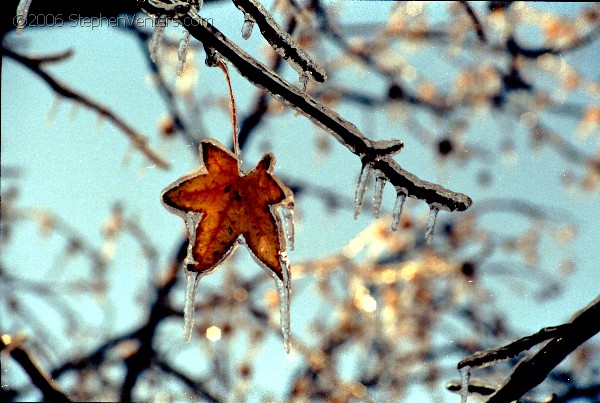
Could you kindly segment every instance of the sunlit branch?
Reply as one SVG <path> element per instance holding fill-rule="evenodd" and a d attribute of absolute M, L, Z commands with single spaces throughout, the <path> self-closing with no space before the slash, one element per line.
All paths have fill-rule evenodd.
<path fill-rule="evenodd" d="M 4 333 L 0 338 L 0 349 L 3 353 L 6 352 L 20 365 L 30 378 L 32 382 L 43 394 L 44 400 L 51 401 L 71 401 L 69 397 L 63 392 L 60 389 L 42 368 L 39 364 L 21 344 L 18 340 L 13 340 L 12 336 Z"/>
<path fill-rule="evenodd" d="M 321 104 L 307 94 L 288 83 L 252 57 L 228 39 L 218 30 L 205 20 L 198 21 L 193 14 L 189 13 L 183 17 L 175 16 L 191 33 L 194 37 L 202 42 L 206 47 L 214 49 L 233 64 L 240 73 L 250 81 L 259 87 L 265 89 L 279 99 L 308 117 L 311 121 L 324 129 L 352 152 L 360 157 L 373 160 L 383 157 L 377 153 L 371 141 L 360 132 L 357 127 L 343 118 L 332 110 Z M 466 210 L 472 203 L 468 196 L 448 190 L 438 185 L 423 181 L 401 169 L 398 164 L 391 160 L 381 158 L 376 164 L 378 169 L 385 173 L 393 185 L 410 191 L 409 195 L 423 200 L 430 204 L 436 203 L 446 210 Z"/>

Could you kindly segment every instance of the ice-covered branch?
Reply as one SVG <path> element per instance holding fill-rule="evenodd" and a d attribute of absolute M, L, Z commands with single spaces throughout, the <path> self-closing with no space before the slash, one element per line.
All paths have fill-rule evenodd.
<path fill-rule="evenodd" d="M 251 82 L 257 86 L 271 93 L 274 97 L 292 107 L 307 117 L 314 123 L 325 130 L 365 162 L 374 161 L 374 167 L 382 172 L 396 188 L 400 188 L 406 190 L 409 196 L 421 199 L 432 205 L 437 205 L 441 209 L 449 211 L 460 211 L 465 210 L 473 203 L 468 196 L 448 190 L 439 185 L 423 181 L 404 170 L 397 163 L 387 156 L 390 151 L 394 152 L 398 150 L 383 150 L 362 134 L 357 127 L 301 90 L 293 86 L 252 57 L 227 38 L 217 29 L 205 20 L 199 20 L 192 12 L 184 16 L 174 15 L 190 32 L 194 37 L 202 42 L 206 48 L 213 49 L 235 66 L 239 72 Z"/>
<path fill-rule="evenodd" d="M 254 21 L 259 27 L 263 36 L 269 43 L 283 58 L 287 60 L 290 64 L 299 74 L 304 75 L 308 74 L 310 77 L 319 82 L 325 81 L 326 77 L 325 71 L 298 45 L 293 40 L 291 36 L 286 31 L 282 29 L 264 7 L 257 0 L 232 0 L 237 8 L 245 14 L 246 21 Z"/>
<path fill-rule="evenodd" d="M 29 69 L 41 78 L 59 95 L 72 100 L 96 112 L 101 116 L 109 120 L 118 128 L 127 135 L 135 148 L 145 155 L 147 159 L 162 169 L 168 169 L 170 164 L 151 148 L 146 137 L 133 128 L 124 120 L 107 107 L 77 92 L 56 79 L 44 70 L 42 66 L 46 59 L 33 59 L 17 53 L 3 46 L 2 51 L 3 56 L 7 56 L 21 64 Z"/>
<path fill-rule="evenodd" d="M 542 382 L 554 368 L 578 347 L 590 338 L 597 334 L 600 330 L 600 296 L 598 296 L 571 321 L 560 327 L 560 334 L 553 338 L 535 355 L 525 358 L 515 367 L 506 383 L 497 390 L 489 399 L 487 403 L 496 403 L 517 400 L 524 394 Z"/>
<path fill-rule="evenodd" d="M 5 350 L 22 368 L 30 378 L 32 382 L 42 393 L 44 400 L 51 401 L 71 401 L 67 395 L 59 389 L 53 381 L 48 375 L 40 366 L 38 362 L 31 356 L 27 350 L 23 348 L 18 337 L 14 337 L 4 333 L 0 338 L 0 348 L 4 354 Z"/>
<path fill-rule="evenodd" d="M 521 338 L 504 346 L 498 348 L 477 352 L 467 358 L 460 361 L 457 366 L 459 370 L 466 366 L 471 367 L 480 368 L 492 365 L 502 361 L 507 360 L 540 343 L 549 339 L 557 337 L 563 332 L 568 325 L 563 325 L 559 326 L 543 328 L 535 334 Z"/>

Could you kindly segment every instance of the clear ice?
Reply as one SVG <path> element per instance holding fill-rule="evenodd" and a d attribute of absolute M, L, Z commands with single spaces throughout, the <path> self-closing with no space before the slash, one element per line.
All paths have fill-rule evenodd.
<path fill-rule="evenodd" d="M 287 242 L 290 250 L 294 250 L 294 236 L 295 238 L 294 229 L 294 214 L 293 205 L 291 206 L 283 206 L 281 207 L 283 219 L 283 227 Z"/>
<path fill-rule="evenodd" d="M 28 13 L 32 0 L 20 0 L 16 10 L 17 33 L 21 34 L 23 31 L 27 21 Z"/>
<path fill-rule="evenodd" d="M 152 35 L 150 39 L 149 46 L 150 55 L 153 62 L 156 63 L 158 59 L 158 52 L 167 23 L 167 15 L 161 15 L 155 18 L 155 27 Z"/>
<path fill-rule="evenodd" d="M 195 242 L 196 236 L 196 232 L 197 228 L 203 214 L 196 212 L 190 212 L 192 211 L 186 213 L 185 219 L 185 223 L 187 228 L 188 234 L 188 245 L 186 258 L 185 258 L 183 263 L 185 268 L 189 265 L 197 264 L 193 257 L 193 247 Z"/>
<path fill-rule="evenodd" d="M 467 366 L 463 367 L 459 371 L 461 378 L 461 390 L 460 388 L 461 403 L 467 403 L 468 396 L 469 394 L 468 390 L 468 386 L 471 374 L 471 367 Z"/>
<path fill-rule="evenodd" d="M 434 206 L 430 206 L 430 211 L 425 235 L 425 239 L 427 244 L 431 244 L 432 242 L 436 218 L 439 211 L 439 209 L 438 208 Z"/>
<path fill-rule="evenodd" d="M 303 74 L 299 74 L 299 86 L 302 91 L 306 91 L 307 86 L 309 78 L 307 74 L 305 73 L 301 73 Z"/>
<path fill-rule="evenodd" d="M 286 353 L 289 353 L 291 344 L 290 337 L 290 264 L 286 253 L 282 252 L 279 259 L 283 275 L 283 281 L 276 276 L 274 277 L 279 296 L 280 310 L 280 324 L 284 341 L 284 349 Z"/>
<path fill-rule="evenodd" d="M 359 214 L 361 209 L 365 191 L 366 190 L 366 186 L 371 176 L 372 170 L 372 165 L 367 163 L 362 165 L 361 171 L 358 180 L 355 195 L 355 203 L 354 218 L 356 219 Z"/>
<path fill-rule="evenodd" d="M 398 192 L 394 207 L 393 209 L 391 230 L 396 231 L 399 227 L 403 206 L 407 197 L 405 193 Z"/>
<path fill-rule="evenodd" d="M 202 276 L 197 272 L 193 272 L 186 269 L 186 284 L 184 306 L 184 324 L 183 337 L 186 342 L 190 340 L 192 332 L 194 320 L 194 316 L 195 296 L 199 280 Z"/>
<path fill-rule="evenodd" d="M 382 200 L 384 188 L 387 181 L 387 178 L 381 174 L 378 174 L 376 177 L 374 193 L 373 197 L 374 207 L 374 218 L 380 218 Z"/>
<path fill-rule="evenodd" d="M 252 33 L 253 27 L 255 22 L 253 18 L 250 14 L 245 14 L 244 18 L 244 22 L 242 26 L 242 36 L 245 40 L 249 39 Z"/>
<path fill-rule="evenodd" d="M 181 75 L 185 66 L 186 57 L 187 55 L 187 51 L 191 36 L 190 32 L 184 28 L 183 36 L 181 38 L 178 50 L 178 59 L 179 61 L 177 69 L 177 76 Z"/>

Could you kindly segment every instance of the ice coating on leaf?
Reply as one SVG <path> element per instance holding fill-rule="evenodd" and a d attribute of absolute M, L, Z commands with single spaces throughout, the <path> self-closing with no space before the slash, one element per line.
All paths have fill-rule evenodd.
<path fill-rule="evenodd" d="M 250 14 L 246 13 L 244 17 L 244 22 L 242 26 L 242 38 L 246 40 L 250 38 L 254 25 L 255 22 L 253 18 Z"/>
<path fill-rule="evenodd" d="M 167 23 L 167 15 L 161 15 L 156 17 L 155 22 L 155 27 L 152 35 L 150 39 L 149 46 L 150 55 L 153 62 L 156 63 L 158 59 L 158 52 Z"/>
<path fill-rule="evenodd" d="M 195 272 L 186 270 L 186 284 L 184 304 L 184 324 L 183 337 L 186 342 L 190 340 L 192 332 L 194 320 L 194 315 L 195 297 L 199 281 L 202 276 L 199 272 Z"/>
<path fill-rule="evenodd" d="M 471 374 L 471 367 L 467 366 L 463 367 L 459 371 L 461 378 L 461 390 L 460 388 L 461 403 L 467 403 L 468 395 L 469 394 L 468 389 L 469 382 Z"/>
<path fill-rule="evenodd" d="M 276 277 L 274 277 L 279 296 L 280 310 L 280 324 L 284 342 L 284 349 L 288 354 L 290 351 L 290 291 L 291 293 L 290 284 L 290 263 L 286 253 L 282 252 L 280 255 L 280 262 L 283 274 L 283 281 Z"/>
<path fill-rule="evenodd" d="M 17 32 L 18 34 L 22 34 L 27 21 L 28 13 L 32 0 L 20 0 L 16 10 L 16 14 Z"/>
<path fill-rule="evenodd" d="M 371 176 L 372 170 L 372 165 L 368 163 L 362 165 L 357 184 L 355 195 L 355 203 L 354 218 L 356 219 L 360 212 L 362 205 L 366 186 Z"/>
<path fill-rule="evenodd" d="M 186 57 L 187 55 L 187 51 L 191 36 L 190 32 L 184 28 L 183 36 L 181 38 L 178 50 L 178 59 L 179 61 L 177 69 L 177 75 L 181 75 L 185 66 Z"/>
<path fill-rule="evenodd" d="M 430 206 L 430 211 L 428 219 L 427 227 L 425 235 L 425 239 L 427 244 L 431 244 L 432 242 L 434 229 L 437 215 L 439 211 L 439 208 L 435 206 Z"/>
<path fill-rule="evenodd" d="M 195 243 L 196 235 L 196 231 L 199 223 L 202 217 L 202 213 L 190 211 L 185 214 L 185 222 L 188 233 L 188 241 L 187 254 L 184 260 L 184 267 L 191 265 L 198 264 L 193 257 L 193 248 Z"/>
<path fill-rule="evenodd" d="M 393 210 L 392 217 L 391 231 L 396 231 L 398 228 L 400 223 L 401 215 L 406 198 L 406 193 L 398 192 Z"/>
<path fill-rule="evenodd" d="M 374 193 L 373 197 L 374 207 L 374 218 L 380 218 L 382 200 L 384 188 L 387 181 L 387 178 L 380 173 L 382 172 L 378 172 L 376 177 Z"/>
<path fill-rule="evenodd" d="M 294 208 L 293 204 L 288 205 L 282 205 L 281 209 L 283 220 L 283 227 L 285 234 L 286 239 L 290 250 L 294 250 L 294 239 L 295 235 L 294 224 L 294 212 L 293 208 Z"/>

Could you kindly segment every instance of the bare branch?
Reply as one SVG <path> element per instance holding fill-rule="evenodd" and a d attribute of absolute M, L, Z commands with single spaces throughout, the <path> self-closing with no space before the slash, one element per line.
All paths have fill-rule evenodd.
<path fill-rule="evenodd" d="M 8 334 L 3 334 L 0 338 L 0 348 L 4 353 L 5 349 L 15 361 L 20 365 L 30 378 L 33 384 L 42 392 L 44 400 L 51 401 L 71 401 L 69 397 L 57 387 L 53 380 L 48 375 L 40 366 L 38 362 L 21 346 L 21 342 Z"/>
<path fill-rule="evenodd" d="M 168 169 L 170 164 L 149 146 L 147 138 L 145 137 L 132 127 L 128 123 L 105 106 L 73 90 L 63 83 L 60 82 L 45 71 L 41 66 L 43 62 L 48 61 L 48 58 L 36 59 L 32 59 L 17 53 L 3 46 L 2 54 L 18 62 L 32 71 L 45 81 L 57 94 L 73 100 L 95 111 L 110 121 L 128 136 L 135 148 L 141 152 L 152 162 L 162 169 Z"/>
<path fill-rule="evenodd" d="M 560 336 L 552 339 L 536 354 L 521 361 L 514 369 L 507 382 L 490 397 L 487 403 L 496 403 L 512 401 L 517 399 L 540 383 L 547 377 L 551 370 L 579 346 L 600 331 L 600 295 L 570 322 Z"/>

